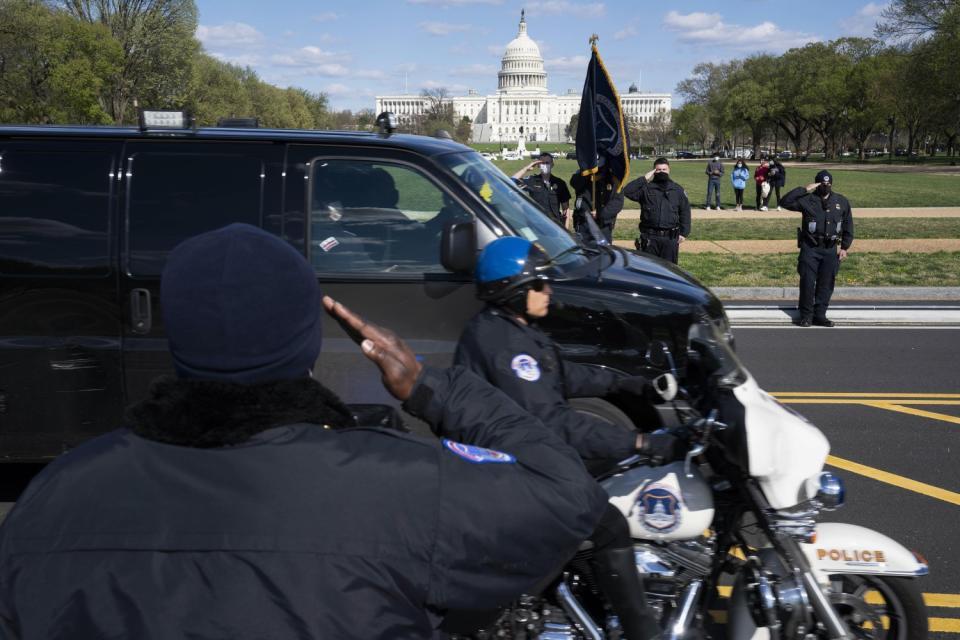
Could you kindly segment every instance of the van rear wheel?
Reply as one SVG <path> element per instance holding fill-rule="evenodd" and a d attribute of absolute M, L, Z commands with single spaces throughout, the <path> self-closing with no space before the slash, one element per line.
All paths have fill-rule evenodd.
<path fill-rule="evenodd" d="M 574 398 L 567 400 L 570 406 L 579 413 L 590 415 L 614 426 L 631 432 L 636 430 L 634 423 L 623 411 L 611 403 L 600 398 Z"/>

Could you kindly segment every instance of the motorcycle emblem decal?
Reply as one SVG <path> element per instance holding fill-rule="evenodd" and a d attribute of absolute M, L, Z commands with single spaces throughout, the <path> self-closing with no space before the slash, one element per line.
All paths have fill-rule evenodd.
<path fill-rule="evenodd" d="M 540 379 L 541 373 L 537 360 L 531 356 L 526 354 L 520 354 L 513 357 L 511 363 L 511 367 L 517 377 L 524 380 L 532 382 L 536 381 Z"/>
<path fill-rule="evenodd" d="M 457 442 L 447 439 L 442 440 L 444 446 L 453 453 L 473 463 L 479 464 L 490 463 L 506 463 L 511 464 L 516 462 L 515 457 L 506 453 L 494 450 Z"/>
<path fill-rule="evenodd" d="M 645 488 L 637 500 L 636 506 L 640 521 L 647 529 L 660 533 L 666 533 L 676 530 L 680 525 L 683 505 L 681 500 L 671 487 L 658 484 L 652 484 Z"/>

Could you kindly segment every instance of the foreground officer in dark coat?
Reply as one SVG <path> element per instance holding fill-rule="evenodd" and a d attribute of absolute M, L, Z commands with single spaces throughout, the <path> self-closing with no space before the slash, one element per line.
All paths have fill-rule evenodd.
<path fill-rule="evenodd" d="M 623 377 L 615 372 L 563 360 L 555 343 L 534 324 L 548 314 L 551 289 L 543 270 L 548 266 L 545 254 L 528 240 L 515 237 L 497 239 L 486 247 L 479 258 L 475 274 L 479 298 L 488 302 L 487 307 L 471 320 L 461 337 L 455 353 L 455 364 L 466 366 L 500 389 L 558 433 L 586 459 L 623 459 L 638 452 L 667 461 L 683 456 L 683 443 L 671 434 L 641 434 L 616 428 L 600 419 L 576 412 L 566 398 L 601 396 L 617 391 L 642 395 L 647 391 L 647 381 L 641 377 Z M 659 630 L 654 618 L 646 609 L 643 587 L 637 573 L 628 524 L 618 509 L 610 504 L 591 538 L 594 543 L 595 576 L 618 616 L 629 640 L 643 640 L 656 636 Z"/>
<path fill-rule="evenodd" d="M 816 174 L 815 183 L 794 189 L 787 193 L 782 202 L 784 208 L 802 213 L 802 221 L 798 231 L 798 246 L 800 250 L 797 269 L 800 277 L 799 310 L 799 325 L 804 328 L 813 325 L 831 327 L 835 325 L 826 316 L 840 262 L 846 259 L 854 237 L 853 219 L 849 202 L 845 197 L 832 191 L 832 175 L 825 169 Z"/>
<path fill-rule="evenodd" d="M 566 227 L 569 210 L 570 192 L 565 182 L 553 174 L 554 159 L 551 153 L 543 152 L 538 158 L 521 169 L 512 176 L 519 184 L 525 188 L 527 194 L 553 219 L 562 226 Z M 540 170 L 540 174 L 524 177 L 531 169 L 538 166 Z"/>
<path fill-rule="evenodd" d="M 321 299 L 315 275 L 301 255 L 277 238 L 248 225 L 233 225 L 186 241 L 172 252 L 162 278 L 163 314 L 178 375 L 157 380 L 148 399 L 128 411 L 125 428 L 97 438 L 60 457 L 34 479 L 0 529 L 0 637 L 5 639 L 62 638 L 239 638 L 432 638 L 443 613 L 448 608 L 488 608 L 507 603 L 559 567 L 594 528 L 608 501 L 570 447 L 498 391 L 464 369 L 422 370 L 413 353 L 391 332 L 366 323 L 327 297 L 322 304 L 360 341 L 363 352 L 381 369 L 384 384 L 407 408 L 453 440 L 427 439 L 380 428 L 357 428 L 347 406 L 308 375 L 320 350 Z"/>
<path fill-rule="evenodd" d="M 689 236 L 691 228 L 691 216 L 690 205 L 686 194 L 682 187 L 670 179 L 670 166 L 667 158 L 658 158 L 654 163 L 654 168 L 646 174 L 627 184 L 624 190 L 624 196 L 640 203 L 641 219 L 639 225 L 639 237 L 635 243 L 636 249 L 674 263 L 678 263 L 679 245 Z"/>

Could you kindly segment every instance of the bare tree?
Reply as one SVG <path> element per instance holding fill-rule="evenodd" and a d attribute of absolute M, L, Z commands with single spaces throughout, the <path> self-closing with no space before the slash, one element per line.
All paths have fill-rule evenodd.
<path fill-rule="evenodd" d="M 875 33 L 878 38 L 892 39 L 912 43 L 926 38 L 938 30 L 945 15 L 952 10 L 957 10 L 958 6 L 957 0 L 892 0 L 882 13 L 880 22 L 875 26 Z"/>

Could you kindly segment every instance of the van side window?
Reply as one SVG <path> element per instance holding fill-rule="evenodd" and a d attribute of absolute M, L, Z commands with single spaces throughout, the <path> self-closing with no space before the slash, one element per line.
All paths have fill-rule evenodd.
<path fill-rule="evenodd" d="M 312 162 L 311 183 L 310 260 L 319 273 L 444 273 L 440 261 L 440 237 L 446 222 L 471 220 L 473 216 L 457 202 L 415 169 L 403 165 L 367 160 L 331 160 L 319 159 Z"/>
<path fill-rule="evenodd" d="M 103 275 L 109 272 L 110 245 L 108 232 L 112 157 L 107 153 L 81 153 L 0 149 L 0 274 L 63 275 Z"/>
<path fill-rule="evenodd" d="M 130 275 L 151 276 L 160 275 L 170 250 L 186 238 L 236 222 L 261 226 L 264 174 L 264 163 L 256 156 L 212 152 L 207 146 L 202 153 L 158 153 L 147 151 L 133 153 L 130 170 L 127 217 L 127 268 Z"/>

